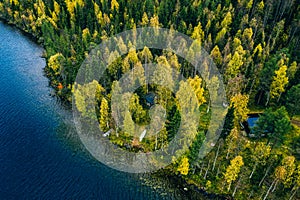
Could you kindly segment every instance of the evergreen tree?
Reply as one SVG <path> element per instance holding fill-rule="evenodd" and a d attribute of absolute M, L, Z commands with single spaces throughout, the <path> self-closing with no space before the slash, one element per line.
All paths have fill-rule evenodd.
<path fill-rule="evenodd" d="M 295 86 L 288 90 L 287 96 L 287 100 L 286 105 L 287 103 L 287 108 L 291 114 L 292 116 L 296 114 L 300 114 L 300 84 L 299 84 Z"/>

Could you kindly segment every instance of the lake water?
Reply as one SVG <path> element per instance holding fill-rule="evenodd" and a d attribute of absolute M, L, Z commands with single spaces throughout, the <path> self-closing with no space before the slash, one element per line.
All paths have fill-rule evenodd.
<path fill-rule="evenodd" d="M 248 117 L 247 121 L 249 126 L 249 128 L 253 128 L 255 125 L 255 124 L 259 118 L 258 116 L 254 116 L 252 117 Z"/>
<path fill-rule="evenodd" d="M 188 198 L 181 189 L 171 187 L 168 183 L 162 182 L 153 183 L 147 175 L 128 174 L 114 170 L 103 165 L 90 156 L 81 144 L 73 128 L 71 112 L 62 107 L 56 98 L 50 96 L 51 90 L 48 86 L 48 80 L 43 75 L 43 68 L 46 62 L 41 57 L 43 49 L 27 38 L 17 30 L 0 22 L 0 199 L 184 199 Z M 152 186 L 145 186 L 146 181 Z M 148 181 L 140 180 L 145 177 Z"/>

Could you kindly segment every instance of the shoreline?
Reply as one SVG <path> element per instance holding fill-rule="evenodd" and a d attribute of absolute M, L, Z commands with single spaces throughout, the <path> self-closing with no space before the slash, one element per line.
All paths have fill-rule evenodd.
<path fill-rule="evenodd" d="M 170 172 L 166 169 L 162 169 L 164 170 L 153 173 L 155 174 L 150 174 L 150 176 L 155 177 L 157 177 L 163 181 L 164 178 L 167 178 L 169 183 L 175 188 L 179 189 L 183 195 L 190 198 L 194 195 L 198 196 L 199 195 L 207 199 L 211 199 L 211 198 L 224 200 L 229 199 L 231 199 L 224 196 L 216 194 L 211 194 L 206 192 L 203 188 L 199 188 L 198 186 L 194 184 L 188 183 L 186 179 L 181 178 L 177 175 Z M 0 16 L 0 20 L 4 25 L 12 27 L 18 30 L 22 35 L 38 45 L 44 49 L 44 46 L 41 42 L 41 38 L 24 29 L 16 24 Z M 70 109 L 71 105 L 71 103 L 67 101 L 64 101 L 60 98 L 56 99 L 60 99 L 61 105 L 62 103 L 64 109 Z M 55 90 L 56 89 L 52 87 L 50 83 L 49 77 L 48 77 L 44 67 L 43 69 L 44 75 L 47 79 L 49 82 L 48 86 Z M 48 94 L 54 97 L 60 97 L 55 93 L 53 94 Z M 47 63 L 47 59 L 42 55 L 41 57 L 45 58 L 46 63 Z M 193 193 L 194 194 L 189 194 L 189 193 L 192 189 Z"/>
<path fill-rule="evenodd" d="M 2 111 L 4 138 L 2 146 L 10 145 L 2 156 L 12 161 L 3 165 L 4 178 L 9 179 L 7 186 L 3 181 L 5 193 L 14 191 L 14 185 L 29 185 L 30 190 L 23 186 L 17 196 L 27 192 L 30 196 L 41 185 L 45 185 L 34 196 L 62 191 L 58 196 L 80 194 L 82 199 L 98 197 L 104 199 L 200 199 L 300 199 L 300 69 L 300 26 L 297 22 L 300 17 L 300 8 L 296 2 L 283 3 L 279 1 L 268 2 L 264 0 L 244 2 L 226 1 L 145 1 L 138 4 L 123 0 L 103 1 L 24 1 L 13 0 L 0 2 L 1 50 L 3 107 Z M 52 162 L 60 180 L 52 181 L 55 188 L 41 178 L 52 180 L 52 172 L 49 167 Z M 36 181 L 29 177 L 31 173 L 35 166 L 41 174 Z M 20 166 L 18 158 L 14 158 L 17 151 L 29 165 Z M 149 72 L 147 64 L 158 65 Z M 68 177 L 78 180 L 74 185 L 68 181 Z M 69 114 L 65 122 L 64 116 L 59 116 L 60 112 Z M 18 179 L 22 174 L 29 179 Z M 141 33 L 134 30 L 149 30 Z M 27 156 L 30 150 L 33 156 Z"/>
<path fill-rule="evenodd" d="M 182 178 L 177 175 L 172 173 L 167 169 L 162 169 L 150 175 L 150 176 L 158 178 L 162 180 L 163 182 L 166 178 L 168 183 L 172 185 L 172 187 L 179 189 L 180 191 L 190 199 L 199 199 L 197 198 L 200 194 L 201 198 L 219 200 L 231 200 L 235 199 L 233 198 L 229 195 L 225 195 L 210 193 L 206 192 L 206 190 L 202 187 L 200 187 L 195 184 L 189 183 L 187 179 Z"/>
<path fill-rule="evenodd" d="M 34 42 L 38 45 L 44 48 L 43 44 L 38 40 L 42 39 L 38 37 L 33 34 L 14 23 L 4 18 L 0 15 L 0 22 L 1 22 L 6 25 L 9 26 L 13 27 L 20 31 L 21 35 L 22 34 L 29 39 Z"/>

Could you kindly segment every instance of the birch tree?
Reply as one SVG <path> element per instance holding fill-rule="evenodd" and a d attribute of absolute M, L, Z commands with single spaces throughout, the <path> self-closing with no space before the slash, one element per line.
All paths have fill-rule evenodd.
<path fill-rule="evenodd" d="M 181 175 L 187 175 L 189 171 L 189 161 L 187 157 L 183 157 L 181 160 L 181 162 L 178 168 L 177 167 L 177 171 L 179 171 Z"/>
<path fill-rule="evenodd" d="M 231 187 L 232 182 L 236 180 L 237 179 L 240 172 L 241 168 L 244 164 L 243 159 L 241 156 L 236 156 L 235 158 L 230 161 L 230 165 L 227 167 L 226 172 L 224 175 L 225 180 L 228 185 L 228 186 L 227 190 L 229 191 Z"/>
<path fill-rule="evenodd" d="M 255 146 L 255 147 L 252 151 L 252 152 L 251 156 L 254 162 L 253 168 L 249 178 L 251 179 L 256 169 L 259 164 L 265 165 L 266 164 L 266 160 L 269 156 L 271 151 L 271 147 L 263 142 L 258 142 Z"/>
<path fill-rule="evenodd" d="M 106 99 L 104 98 L 102 98 L 100 109 L 100 116 L 99 125 L 102 131 L 105 132 L 109 129 L 109 124 L 108 126 L 109 118 L 109 112 L 108 103 Z"/>
<path fill-rule="evenodd" d="M 275 77 L 274 75 L 273 80 L 270 89 L 270 94 L 272 99 L 277 98 L 277 102 L 279 102 L 281 95 L 285 90 L 285 88 L 288 83 L 287 71 L 287 67 L 288 66 L 284 65 L 281 67 L 276 71 L 275 72 Z"/>

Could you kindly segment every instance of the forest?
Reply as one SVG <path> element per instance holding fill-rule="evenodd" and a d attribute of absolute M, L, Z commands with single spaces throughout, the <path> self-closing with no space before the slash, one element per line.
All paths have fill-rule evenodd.
<path fill-rule="evenodd" d="M 163 148 L 171 141 L 178 130 L 178 124 L 183 117 L 180 112 L 190 106 L 190 102 L 182 102 L 180 107 L 178 102 L 187 88 L 191 87 L 197 96 L 193 101 L 202 117 L 197 125 L 185 119 L 188 140 L 193 140 L 192 144 L 185 153 L 164 169 L 164 173 L 169 173 L 212 194 L 218 194 L 228 198 L 239 199 L 300 199 L 300 4 L 299 0 L 143 0 L 126 0 L 0 0 L 0 18 L 34 36 L 45 49 L 44 56 L 47 61 L 45 72 L 58 97 L 67 104 L 71 104 L 74 94 L 77 110 L 87 117 L 90 112 L 85 97 L 90 95 L 90 87 L 96 88 L 95 108 L 100 129 L 106 132 L 113 130 L 109 136 L 110 141 L 121 148 L 136 152 L 147 152 Z M 95 80 L 86 86 L 75 83 L 76 76 L 81 65 L 91 50 L 103 41 L 116 34 L 126 30 L 149 26 L 166 28 L 178 31 L 189 36 L 206 50 L 222 75 L 226 88 L 226 96 L 229 103 L 224 126 L 214 147 L 204 158 L 198 159 L 198 152 L 205 138 L 209 122 L 211 118 L 210 101 L 211 96 L 201 75 L 194 72 L 191 64 L 167 49 L 160 51 L 146 47 L 136 50 L 132 41 L 117 41 L 119 46 L 130 52 L 124 56 L 120 56 L 114 52 L 106 52 L 111 58 L 118 57 L 108 67 L 102 80 Z M 120 107 L 123 118 L 123 125 L 119 126 L 113 119 L 113 115 L 111 111 L 112 91 L 120 89 L 119 78 L 134 68 L 136 73 L 144 74 L 143 64 L 148 61 L 164 65 L 163 73 L 167 74 L 174 70 L 184 75 L 188 82 L 180 84 L 176 95 L 164 87 L 154 84 L 145 85 L 136 90 L 134 94 L 122 96 L 122 102 L 128 102 L 128 109 Z M 159 133 L 151 133 L 141 141 L 131 133 L 143 130 L 136 130 L 135 123 L 142 127 L 150 123 L 149 103 L 145 97 L 150 94 L 156 94 L 153 103 L 161 105 L 166 111 L 166 121 Z M 258 119 L 250 132 L 244 129 L 250 114 L 259 114 Z M 154 74 L 153 79 L 165 81 L 169 85 L 175 84 L 171 80 Z"/>

